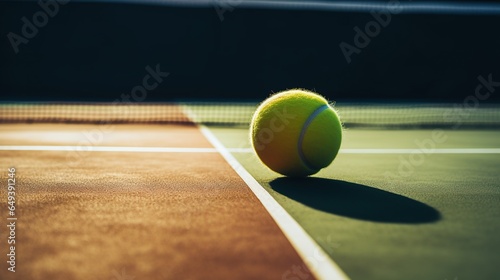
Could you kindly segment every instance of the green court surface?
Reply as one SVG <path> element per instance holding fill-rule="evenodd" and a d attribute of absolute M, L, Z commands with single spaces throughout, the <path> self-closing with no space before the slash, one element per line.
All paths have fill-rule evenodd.
<path fill-rule="evenodd" d="M 313 238 L 352 279 L 497 279 L 500 272 L 498 253 L 500 249 L 500 164 L 500 130 L 395 130 L 353 129 L 345 131 L 341 151 L 331 166 L 311 177 L 303 179 L 287 179 L 267 169 L 249 149 L 248 128 L 209 127 L 212 131 L 240 162 Z M 316 265 L 322 260 L 310 255 L 306 261 L 311 265 Z"/>

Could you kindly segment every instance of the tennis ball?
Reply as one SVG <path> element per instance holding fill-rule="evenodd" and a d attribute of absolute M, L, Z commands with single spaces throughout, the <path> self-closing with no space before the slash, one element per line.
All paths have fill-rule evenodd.
<path fill-rule="evenodd" d="M 314 174 L 331 163 L 338 153 L 342 138 L 342 126 L 336 111 L 331 107 L 326 99 L 315 93 L 300 89 L 292 89 L 275 94 L 264 101 L 257 109 L 252 118 L 250 130 L 251 142 L 256 153 L 262 162 L 272 170 L 283 175 L 294 177 L 301 177 Z"/>

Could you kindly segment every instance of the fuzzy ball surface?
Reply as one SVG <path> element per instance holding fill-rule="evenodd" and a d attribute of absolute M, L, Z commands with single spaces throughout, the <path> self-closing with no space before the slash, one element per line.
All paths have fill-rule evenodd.
<path fill-rule="evenodd" d="M 314 174 L 331 163 L 336 156 L 340 148 L 342 140 L 342 125 L 336 112 L 324 97 L 310 91 L 299 89 L 292 89 L 272 95 L 259 106 L 253 116 L 250 129 L 251 142 L 256 153 L 262 162 L 272 170 L 283 175 L 293 177 L 302 177 Z"/>

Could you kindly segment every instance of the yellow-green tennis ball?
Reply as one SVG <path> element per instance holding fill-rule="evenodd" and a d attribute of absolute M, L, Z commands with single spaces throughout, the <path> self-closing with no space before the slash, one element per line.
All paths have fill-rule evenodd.
<path fill-rule="evenodd" d="M 257 109 L 252 119 L 251 126 L 251 141 L 255 151 L 262 162 L 274 171 L 283 175 L 294 177 L 300 177 L 314 174 L 331 163 L 338 153 L 342 139 L 342 126 L 336 111 L 331 107 L 326 99 L 316 93 L 299 89 L 294 89 L 275 94 L 264 101 Z"/>

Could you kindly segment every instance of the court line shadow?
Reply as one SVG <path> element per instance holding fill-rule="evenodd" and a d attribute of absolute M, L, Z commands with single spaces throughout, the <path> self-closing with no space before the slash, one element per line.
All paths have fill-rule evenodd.
<path fill-rule="evenodd" d="M 311 177 L 300 179 L 282 177 L 269 182 L 272 189 L 283 195 L 303 204 L 318 210 L 342 216 L 363 220 L 376 222 L 409 224 L 428 223 L 435 222 L 441 219 L 440 213 L 431 206 L 404 196 L 364 185 L 338 180 Z"/>

